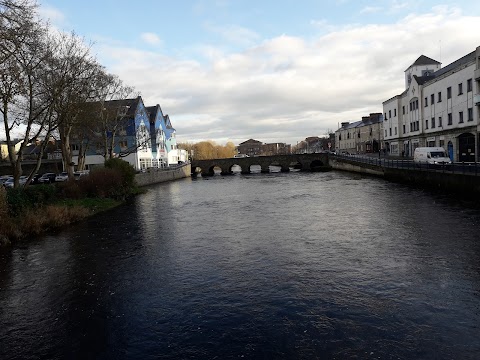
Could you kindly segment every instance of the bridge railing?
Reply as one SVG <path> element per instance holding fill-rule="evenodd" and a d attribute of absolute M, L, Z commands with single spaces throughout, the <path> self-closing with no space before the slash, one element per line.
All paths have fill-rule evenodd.
<path fill-rule="evenodd" d="M 455 162 L 451 164 L 443 165 L 437 165 L 433 166 L 425 163 L 419 164 L 420 163 L 415 163 L 410 159 L 406 159 L 390 158 L 382 156 L 381 157 L 364 155 L 352 155 L 343 154 L 339 155 L 329 155 L 334 158 L 341 159 L 385 168 L 404 169 L 402 170 L 439 171 L 449 173 L 453 173 L 469 175 L 480 176 L 480 163 L 474 162 Z"/>

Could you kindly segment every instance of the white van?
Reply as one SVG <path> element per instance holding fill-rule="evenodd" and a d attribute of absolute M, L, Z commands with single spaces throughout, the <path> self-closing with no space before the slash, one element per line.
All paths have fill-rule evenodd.
<path fill-rule="evenodd" d="M 414 163 L 419 164 L 427 164 L 430 166 L 434 166 L 451 165 L 452 163 L 450 159 L 447 155 L 443 147 L 419 147 L 414 150 Z"/>

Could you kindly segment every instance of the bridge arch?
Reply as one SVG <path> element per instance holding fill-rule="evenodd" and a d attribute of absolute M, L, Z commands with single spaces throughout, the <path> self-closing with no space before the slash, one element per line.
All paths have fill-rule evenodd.
<path fill-rule="evenodd" d="M 241 173 L 246 174 L 252 172 L 252 166 L 256 165 L 260 167 L 261 171 L 265 173 L 270 172 L 269 166 L 280 166 L 282 172 L 289 172 L 291 167 L 305 171 L 321 171 L 329 169 L 328 162 L 328 154 L 324 153 L 318 154 L 297 154 L 285 155 L 263 156 L 244 158 L 235 158 L 204 160 L 192 160 L 192 170 L 197 173 L 199 167 L 204 176 L 214 175 L 216 166 L 221 169 L 221 173 L 225 175 L 232 173 L 232 167 L 237 164 L 241 169 Z"/>
<path fill-rule="evenodd" d="M 311 162 L 309 167 L 311 171 L 320 171 L 325 168 L 325 164 L 320 160 L 315 160 Z"/>

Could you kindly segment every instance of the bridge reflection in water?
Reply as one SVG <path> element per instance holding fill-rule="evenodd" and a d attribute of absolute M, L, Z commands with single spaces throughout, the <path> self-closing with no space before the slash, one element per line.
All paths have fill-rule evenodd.
<path fill-rule="evenodd" d="M 192 160 L 192 175 L 200 173 L 204 176 L 213 176 L 217 167 L 222 175 L 233 174 L 235 169 L 241 168 L 241 174 L 248 174 L 254 172 L 254 166 L 260 167 L 260 172 L 265 173 L 273 172 L 275 168 L 279 168 L 281 172 L 288 172 L 292 169 L 296 169 L 302 171 L 326 171 L 330 169 L 328 161 L 328 153 L 320 153 L 316 154 L 297 154 L 285 155 L 265 156 L 242 158 L 214 159 L 208 160 Z"/>

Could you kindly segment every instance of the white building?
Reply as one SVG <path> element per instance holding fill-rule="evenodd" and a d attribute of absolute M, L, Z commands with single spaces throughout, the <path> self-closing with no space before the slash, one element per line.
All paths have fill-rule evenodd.
<path fill-rule="evenodd" d="M 480 46 L 476 50 L 464 56 L 443 68 L 439 62 L 422 55 L 411 65 L 405 71 L 405 91 L 401 94 L 393 97 L 383 103 L 384 121 L 384 140 L 387 151 L 392 155 L 399 155 L 412 156 L 415 148 L 421 146 L 440 146 L 446 149 L 451 159 L 455 161 L 478 161 L 479 136 L 480 124 L 479 118 L 480 92 Z"/>

